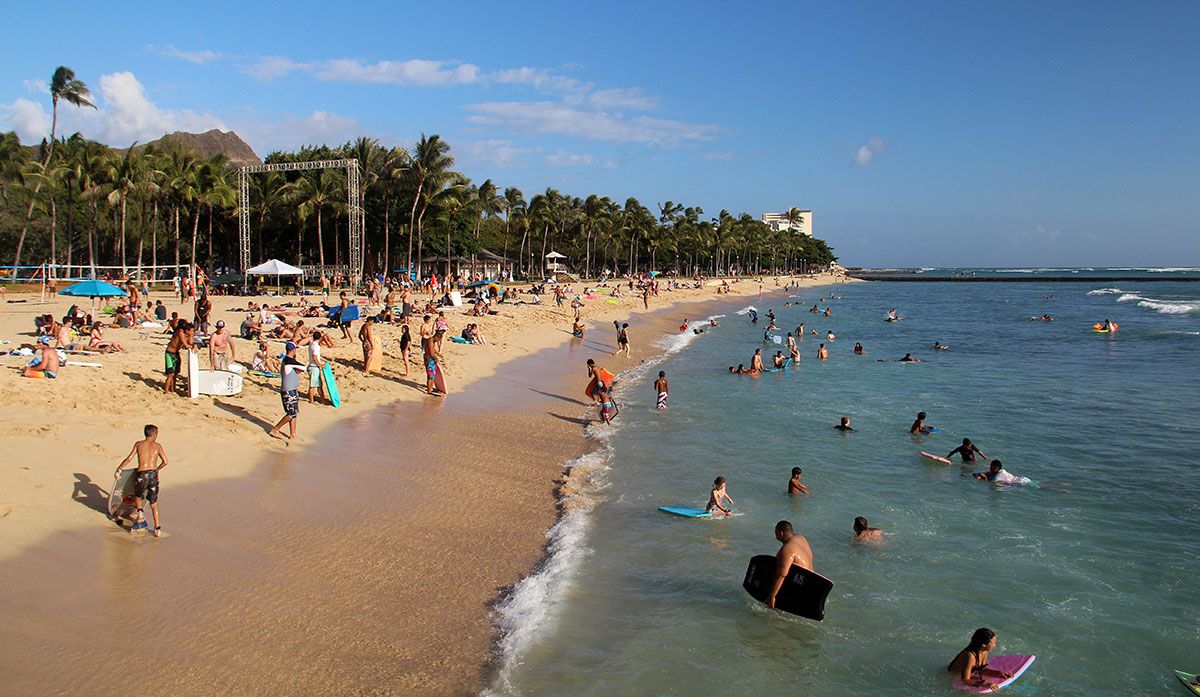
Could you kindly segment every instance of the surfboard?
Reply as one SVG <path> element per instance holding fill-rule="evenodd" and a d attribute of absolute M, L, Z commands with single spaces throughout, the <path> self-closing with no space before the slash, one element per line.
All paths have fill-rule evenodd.
<path fill-rule="evenodd" d="M 921 430 L 921 433 L 928 435 L 936 435 L 941 433 L 941 430 L 933 427 L 926 427 Z"/>
<path fill-rule="evenodd" d="M 460 336 L 454 336 L 450 337 L 451 342 L 462 344 L 470 344 L 470 341 Z"/>
<path fill-rule="evenodd" d="M 322 368 L 322 374 L 321 372 L 322 381 L 326 394 L 330 400 L 332 406 L 336 408 L 341 406 L 340 394 L 332 368 L 331 362 L 326 361 Z"/>
<path fill-rule="evenodd" d="M 243 376 L 231 371 L 219 370 L 198 370 L 196 383 L 199 394 L 219 396 L 231 396 L 241 394 L 243 387 Z"/>
<path fill-rule="evenodd" d="M 277 379 L 281 377 L 279 373 L 268 372 L 264 371 L 256 370 L 250 370 L 249 373 L 251 375 L 262 377 Z"/>
<path fill-rule="evenodd" d="M 1196 686 L 1196 675 L 1184 672 L 1185 671 L 1175 670 L 1174 672 L 1177 678 L 1195 695 L 1200 695 L 1200 686 Z"/>
<path fill-rule="evenodd" d="M 1012 674 L 1013 677 L 994 683 L 997 690 L 1008 686 L 1020 677 L 1036 659 L 1036 655 L 1001 655 L 988 657 L 988 668 Z M 956 689 L 968 692 L 977 693 L 988 693 L 993 691 L 993 687 L 964 684 L 958 676 L 954 680 Z"/>
<path fill-rule="evenodd" d="M 921 451 L 920 454 L 922 458 L 945 465 L 950 465 L 953 463 L 948 459 L 925 451 Z"/>
<path fill-rule="evenodd" d="M 196 350 L 192 349 L 188 351 L 188 387 L 190 399 L 196 399 L 200 396 L 199 387 L 199 374 L 200 372 L 198 354 Z"/>
<path fill-rule="evenodd" d="M 789 356 L 789 358 L 785 360 L 783 365 L 779 367 L 764 368 L 764 372 L 780 372 L 787 368 L 791 364 L 792 360 Z"/>
<path fill-rule="evenodd" d="M 365 367 L 365 371 L 369 373 L 376 373 L 381 372 L 382 348 L 377 345 L 368 356 Z"/>
<path fill-rule="evenodd" d="M 108 511 L 111 519 L 124 527 L 124 521 L 129 520 L 136 510 L 135 485 L 136 468 L 127 468 L 122 470 L 119 477 L 112 486 L 108 503 Z"/>
<path fill-rule="evenodd" d="M 832 581 L 812 571 L 793 565 L 789 571 L 776 597 L 776 609 L 820 622 L 824 617 L 826 599 L 833 586 Z M 772 555 L 758 555 L 751 558 L 742 584 L 744 589 L 758 601 L 765 603 L 774 583 L 776 564 L 776 557 Z"/>
<path fill-rule="evenodd" d="M 614 383 L 615 375 L 604 369 L 600 368 L 595 376 L 591 380 L 585 389 L 585 395 L 591 399 L 596 391 L 597 381 L 602 379 L 605 385 L 611 389 Z"/>
<path fill-rule="evenodd" d="M 660 506 L 657 510 L 673 515 L 688 518 L 711 518 L 712 514 L 701 508 L 688 507 L 680 506 Z"/>

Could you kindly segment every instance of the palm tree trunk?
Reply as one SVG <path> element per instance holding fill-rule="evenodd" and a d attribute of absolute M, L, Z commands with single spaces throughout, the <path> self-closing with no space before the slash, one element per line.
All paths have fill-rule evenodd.
<path fill-rule="evenodd" d="M 56 202 L 52 193 L 50 197 L 50 262 L 52 267 L 57 265 L 56 246 Z"/>
<path fill-rule="evenodd" d="M 152 236 L 152 280 L 157 279 L 157 231 L 158 209 L 158 202 L 155 198 L 154 206 L 154 210 L 151 222 Z"/>
<path fill-rule="evenodd" d="M 213 257 L 213 208 L 211 204 L 209 207 L 207 244 L 208 250 L 208 254 L 206 262 L 211 266 Z"/>
<path fill-rule="evenodd" d="M 321 273 L 323 274 L 325 265 L 324 256 L 323 241 L 321 217 L 321 210 L 319 206 L 317 209 L 317 229 L 319 253 L 319 262 L 321 269 Z"/>
<path fill-rule="evenodd" d="M 413 235 L 416 230 L 416 209 L 421 196 L 423 185 L 423 177 L 418 177 L 418 186 L 415 193 L 412 207 L 410 211 L 410 220 L 408 244 L 407 259 L 408 272 L 413 275 L 413 259 L 412 255 L 413 241 Z M 418 245 L 418 261 L 420 256 L 420 245 Z"/>
<path fill-rule="evenodd" d="M 547 270 L 545 261 L 549 230 L 550 228 L 549 224 L 545 224 L 543 230 L 543 241 L 541 255 L 543 266 L 542 275 L 544 279 Z"/>
<path fill-rule="evenodd" d="M 88 232 L 88 251 L 90 272 L 91 278 L 95 279 L 96 273 L 95 248 L 95 242 L 96 230 L 98 223 L 98 204 L 93 199 L 93 214 L 90 226 Z"/>
<path fill-rule="evenodd" d="M 174 272 L 178 275 L 178 268 L 180 264 L 180 236 L 179 213 L 179 205 L 173 206 L 174 228 Z"/>
<path fill-rule="evenodd" d="M 383 273 L 385 277 L 390 275 L 390 207 L 388 199 L 385 193 L 384 202 L 384 234 L 383 257 Z M 320 219 L 318 210 L 318 235 L 320 239 Z M 323 253 L 322 255 L 322 268 L 323 266 Z"/>
<path fill-rule="evenodd" d="M 198 237 L 198 228 L 200 213 L 200 203 L 197 201 L 193 214 L 193 227 L 191 241 L 191 247 L 189 273 L 194 289 L 196 280 L 196 245 Z"/>
<path fill-rule="evenodd" d="M 122 273 L 127 273 L 126 250 L 126 215 L 127 211 L 126 202 L 126 197 L 123 193 L 121 197 L 120 222 L 120 250 Z"/>

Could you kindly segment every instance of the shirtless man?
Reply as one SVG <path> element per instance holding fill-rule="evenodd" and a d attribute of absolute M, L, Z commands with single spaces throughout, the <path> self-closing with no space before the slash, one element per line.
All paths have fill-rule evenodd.
<path fill-rule="evenodd" d="M 824 343 L 820 343 L 817 355 L 818 360 L 827 360 L 829 356 L 828 350 Z"/>
<path fill-rule="evenodd" d="M 43 377 L 52 379 L 57 377 L 57 373 L 60 368 L 60 361 L 57 351 L 50 346 L 50 336 L 41 336 L 38 340 L 38 345 L 41 351 L 41 355 L 37 362 L 24 368 L 23 373 L 24 377 Z"/>
<path fill-rule="evenodd" d="M 763 363 L 761 355 L 761 349 L 756 349 L 752 357 L 750 369 L 751 372 L 763 370 Z"/>
<path fill-rule="evenodd" d="M 136 442 L 130 452 L 117 468 L 114 474 L 114 479 L 119 479 L 121 471 L 136 457 L 138 462 L 135 483 L 135 491 L 137 511 L 135 523 L 144 520 L 143 499 L 150 504 L 154 525 L 153 536 L 161 537 L 161 528 L 157 503 L 159 492 L 158 472 L 167 466 L 168 462 L 163 448 L 157 441 L 158 427 L 149 423 L 144 428 L 144 439 Z"/>
<path fill-rule="evenodd" d="M 229 366 L 235 359 L 235 351 L 231 336 L 223 320 L 217 320 L 216 325 L 216 330 L 210 338 L 209 347 L 210 366 L 212 370 L 228 370 Z"/>
<path fill-rule="evenodd" d="M 176 379 L 181 369 L 181 350 L 192 350 L 194 335 L 194 325 L 182 320 L 177 323 L 176 328 L 165 349 L 164 356 L 164 367 L 165 373 L 164 394 L 170 394 L 174 392 Z"/>
<path fill-rule="evenodd" d="M 792 332 L 788 332 L 786 343 L 791 359 L 795 362 L 799 361 L 800 356 L 796 340 Z"/>
<path fill-rule="evenodd" d="M 364 374 L 370 374 L 368 367 L 371 354 L 374 351 L 377 341 L 375 329 L 375 318 L 369 315 L 360 329 L 358 336 L 363 352 Z"/>
<path fill-rule="evenodd" d="M 797 565 L 804 569 L 813 570 L 813 556 L 808 540 L 802 535 L 793 532 L 792 524 L 788 521 L 782 520 L 775 525 L 775 537 L 782 545 L 776 556 L 776 569 L 774 583 L 766 601 L 768 607 L 774 608 L 776 598 L 793 564 Z"/>

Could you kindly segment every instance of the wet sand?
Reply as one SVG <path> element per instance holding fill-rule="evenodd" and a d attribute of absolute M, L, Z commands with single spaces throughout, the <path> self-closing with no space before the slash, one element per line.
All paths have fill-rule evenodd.
<path fill-rule="evenodd" d="M 689 304 L 635 319 L 633 358 L 612 358 L 612 327 L 593 326 L 583 342 L 573 340 L 504 365 L 492 377 L 447 400 L 399 403 L 340 422 L 320 433 L 309 448 L 273 450 L 248 476 L 163 488 L 164 539 L 136 539 L 104 520 L 104 493 L 94 484 L 78 484 L 75 499 L 95 517 L 96 526 L 54 533 L 43 543 L 0 564 L 4 626 L 0 631 L 0 662 L 8 668 L 7 689 L 15 693 L 101 693 L 128 681 L 170 694 L 465 694 L 478 692 L 491 679 L 490 650 L 496 639 L 489 608 L 538 562 L 556 514 L 556 490 L 563 478 L 563 464 L 587 449 L 582 427 L 596 412 L 583 401 L 584 361 L 591 356 L 618 371 L 658 351 L 650 344 L 688 315 L 701 316 L 703 307 Z M 241 448 L 239 441 L 214 439 L 203 456 L 220 460 L 223 450 Z"/>

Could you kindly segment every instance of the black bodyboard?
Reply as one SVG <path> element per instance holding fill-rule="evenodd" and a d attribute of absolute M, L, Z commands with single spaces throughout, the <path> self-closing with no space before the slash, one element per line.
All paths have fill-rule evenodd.
<path fill-rule="evenodd" d="M 793 564 L 776 598 L 776 609 L 817 621 L 823 620 L 826 600 L 833 585 L 831 580 Z M 743 583 L 743 588 L 758 601 L 765 603 L 774 582 L 776 565 L 776 557 L 771 555 L 758 555 L 750 559 Z"/>

